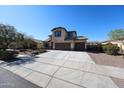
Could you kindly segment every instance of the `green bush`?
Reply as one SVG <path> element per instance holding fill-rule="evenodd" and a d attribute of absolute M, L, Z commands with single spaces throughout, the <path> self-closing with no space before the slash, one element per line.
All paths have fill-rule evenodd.
<path fill-rule="evenodd" d="M 5 60 L 10 60 L 14 59 L 17 55 L 19 53 L 16 51 L 0 51 L 0 59 Z"/>
<path fill-rule="evenodd" d="M 110 55 L 117 55 L 120 49 L 119 48 L 117 45 L 109 44 L 105 45 L 102 46 L 103 52 L 104 52 Z"/>

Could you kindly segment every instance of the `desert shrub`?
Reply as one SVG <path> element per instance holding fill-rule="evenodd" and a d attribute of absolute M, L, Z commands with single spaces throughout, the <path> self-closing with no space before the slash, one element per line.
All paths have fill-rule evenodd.
<path fill-rule="evenodd" d="M 40 53 L 46 52 L 46 49 L 42 48 L 44 49 L 38 49 L 36 50 Z"/>
<path fill-rule="evenodd" d="M 34 55 L 38 55 L 39 53 L 39 51 L 33 51 L 32 54 Z"/>
<path fill-rule="evenodd" d="M 27 50 L 25 49 L 20 49 L 19 48 L 20 52 L 25 52 Z"/>
<path fill-rule="evenodd" d="M 120 49 L 119 48 L 117 45 L 109 44 L 105 45 L 102 46 L 103 52 L 104 52 L 110 55 L 117 55 Z"/>
<path fill-rule="evenodd" d="M 36 49 L 38 50 L 34 50 L 32 53 L 32 54 L 37 55 L 41 53 L 46 52 L 46 49 Z"/>
<path fill-rule="evenodd" d="M 5 60 L 10 60 L 14 59 L 17 55 L 19 53 L 16 51 L 0 51 L 0 59 Z"/>

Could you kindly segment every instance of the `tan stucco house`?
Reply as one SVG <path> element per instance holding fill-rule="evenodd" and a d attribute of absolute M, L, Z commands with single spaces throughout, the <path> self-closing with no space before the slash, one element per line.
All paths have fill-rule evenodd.
<path fill-rule="evenodd" d="M 51 36 L 50 34 L 49 37 L 46 41 L 47 43 L 47 47 L 51 49 L 64 50 L 75 50 L 79 51 L 77 50 L 81 51 L 86 49 L 86 46 L 87 38 L 83 36 L 77 36 L 77 32 L 75 31 L 68 31 L 63 27 L 58 27 L 54 28 L 51 30 L 52 32 Z"/>
<path fill-rule="evenodd" d="M 102 45 L 104 45 L 109 43 L 117 45 L 119 48 L 120 46 L 120 50 L 121 48 L 124 52 L 124 40 L 110 40 L 102 42 Z"/>
<path fill-rule="evenodd" d="M 35 49 L 39 49 L 44 48 L 43 41 L 34 39 L 32 39 L 31 44 L 32 42 L 31 47 Z"/>

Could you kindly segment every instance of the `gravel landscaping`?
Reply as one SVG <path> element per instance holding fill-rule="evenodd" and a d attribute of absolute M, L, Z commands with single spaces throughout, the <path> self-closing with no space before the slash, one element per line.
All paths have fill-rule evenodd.
<path fill-rule="evenodd" d="M 93 60 L 94 60 L 96 64 L 102 65 L 111 66 L 117 67 L 124 68 L 124 60 L 122 55 L 115 56 L 109 55 L 102 53 L 88 53 Z M 118 87 L 123 88 L 124 88 L 124 79 L 114 78 L 116 77 L 111 77 L 111 78 L 114 82 L 117 86 L 118 84 Z"/>
<path fill-rule="evenodd" d="M 119 88 L 124 88 L 124 79 L 114 78 L 116 77 L 111 77 L 111 78 L 116 84 Z"/>
<path fill-rule="evenodd" d="M 106 53 L 90 53 L 92 52 L 88 53 L 90 56 L 95 62 L 97 64 L 103 65 L 112 66 L 124 68 L 124 59 L 122 55 L 115 56 L 104 54 Z"/>

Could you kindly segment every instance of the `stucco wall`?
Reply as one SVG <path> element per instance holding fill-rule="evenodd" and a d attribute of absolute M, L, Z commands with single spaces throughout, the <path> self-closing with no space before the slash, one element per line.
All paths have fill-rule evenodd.
<path fill-rule="evenodd" d="M 62 29 L 60 30 L 59 29 L 52 32 L 52 42 L 64 42 L 64 40 L 67 35 L 66 31 Z M 56 37 L 54 36 L 54 32 L 57 32 L 55 31 L 61 31 L 61 37 Z"/>
<path fill-rule="evenodd" d="M 122 49 L 124 50 L 124 45 L 122 45 Z"/>
<path fill-rule="evenodd" d="M 118 43 L 118 45 L 123 51 L 124 49 L 124 44 L 122 43 Z"/>
<path fill-rule="evenodd" d="M 38 43 L 37 46 L 38 49 L 43 48 L 44 48 L 43 43 Z"/>

